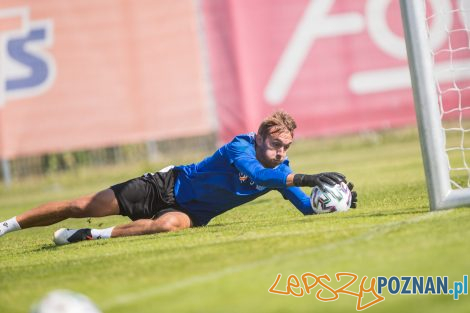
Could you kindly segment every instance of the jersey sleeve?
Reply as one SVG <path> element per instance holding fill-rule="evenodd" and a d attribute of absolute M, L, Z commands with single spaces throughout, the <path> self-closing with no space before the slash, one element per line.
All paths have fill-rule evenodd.
<path fill-rule="evenodd" d="M 307 215 L 315 214 L 315 213 L 312 208 L 310 202 L 310 197 L 303 192 L 301 188 L 297 187 L 287 187 L 289 188 L 285 188 L 279 189 L 279 191 L 283 196 L 283 197 L 291 202 L 302 214 Z"/>
<path fill-rule="evenodd" d="M 311 206 L 310 199 L 308 195 L 303 192 L 301 188 L 294 186 L 290 187 L 286 187 L 278 189 L 284 198 L 290 201 L 302 214 L 307 215 L 315 214 Z M 292 173 L 288 160 L 287 160 L 280 169 L 289 174 Z"/>
<path fill-rule="evenodd" d="M 237 136 L 234 140 L 225 146 L 225 152 L 230 162 L 241 172 L 249 177 L 254 182 L 258 185 L 270 188 L 286 188 L 286 180 L 289 173 L 290 172 L 282 170 L 283 164 L 273 169 L 264 167 L 257 159 L 254 147 L 254 143 L 251 143 L 248 136 Z"/>

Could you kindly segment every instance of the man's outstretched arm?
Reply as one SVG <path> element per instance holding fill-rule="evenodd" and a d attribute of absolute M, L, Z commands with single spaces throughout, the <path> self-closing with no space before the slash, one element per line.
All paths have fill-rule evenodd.
<path fill-rule="evenodd" d="M 284 171 L 277 168 L 272 169 L 263 167 L 260 162 L 254 158 L 242 158 L 235 160 L 234 165 L 242 172 L 253 180 L 256 184 L 270 188 L 281 188 L 294 186 L 303 187 L 313 187 L 317 186 L 324 190 L 326 185 L 334 185 L 343 181 L 345 181 L 345 176 L 339 173 L 333 172 L 328 172 L 310 175 L 308 174 L 301 174 L 287 173 Z"/>

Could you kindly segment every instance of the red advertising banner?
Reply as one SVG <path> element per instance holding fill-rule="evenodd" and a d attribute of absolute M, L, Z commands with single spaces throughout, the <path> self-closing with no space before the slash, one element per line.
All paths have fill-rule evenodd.
<path fill-rule="evenodd" d="M 207 134 L 214 131 L 217 123 L 220 139 L 228 140 L 238 133 L 256 130 L 261 119 L 276 109 L 283 109 L 292 114 L 298 123 L 297 136 L 319 136 L 371 130 L 413 124 L 415 119 L 405 47 L 398 1 L 386 0 L 177 0 L 142 1 L 88 0 L 73 1 L 51 0 L 34 1 L 4 0 L 0 4 L 0 159 L 80 149 L 87 149 L 136 142 Z M 469 49 L 453 47 L 456 53 L 437 53 L 435 57 L 437 68 L 448 87 L 455 83 L 455 77 L 469 81 Z M 460 30 L 467 24 L 468 14 L 455 13 L 447 17 L 431 19 L 432 46 L 445 50 L 451 41 L 468 43 L 468 31 L 452 33 L 452 41 L 445 30 L 455 26 Z M 458 84 L 461 90 L 442 94 L 450 106 L 442 108 L 449 117 L 461 114 L 462 99 L 469 99 L 466 84 Z M 452 8 L 465 2 L 445 0 L 427 2 L 432 12 L 440 8 Z M 462 66 L 463 71 L 448 71 L 449 64 Z M 209 69 L 205 68 L 204 58 L 210 62 Z M 212 90 L 214 99 L 208 96 L 208 90 Z M 213 99 L 216 105 L 216 113 L 212 107 Z M 212 85 L 207 87 L 208 75 Z"/>
<path fill-rule="evenodd" d="M 284 109 L 293 115 L 299 126 L 297 134 L 301 136 L 327 135 L 401 126 L 414 123 L 415 118 L 407 59 L 400 14 L 399 1 L 385 0 L 297 0 L 293 1 L 275 0 L 234 0 L 218 1 L 204 0 L 203 6 L 206 36 L 211 57 L 211 68 L 220 124 L 220 131 L 223 139 L 228 139 L 237 133 L 255 130 L 260 120 L 275 109 Z M 446 26 L 462 25 L 462 16 L 455 14 L 430 30 L 435 34 L 433 45 L 437 47 L 448 45 Z M 451 7 L 456 5 L 456 1 L 443 0 L 439 1 L 428 1 L 431 11 L 439 6 Z M 437 56 L 437 62 L 443 57 Z"/>
<path fill-rule="evenodd" d="M 78 1 L 46 0 L 38 1 L 2 0 L 0 6 L 0 157 L 7 158 L 61 151 L 100 147 L 147 140 L 181 137 L 208 133 L 214 131 L 210 124 L 202 67 L 196 8 L 192 0 L 127 1 L 103 0 L 82 0 Z"/>

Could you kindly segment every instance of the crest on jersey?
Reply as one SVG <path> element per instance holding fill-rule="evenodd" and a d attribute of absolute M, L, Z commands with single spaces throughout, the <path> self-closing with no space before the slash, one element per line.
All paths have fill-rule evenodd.
<path fill-rule="evenodd" d="M 239 173 L 239 179 L 241 183 L 242 183 L 248 180 L 248 176 L 240 172 Z"/>

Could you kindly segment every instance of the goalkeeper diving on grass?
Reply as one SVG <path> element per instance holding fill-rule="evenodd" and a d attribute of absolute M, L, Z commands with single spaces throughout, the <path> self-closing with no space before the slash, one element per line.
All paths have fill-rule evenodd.
<path fill-rule="evenodd" d="M 34 227 L 51 225 L 69 218 L 103 217 L 114 215 L 128 216 L 133 222 L 103 229 L 92 229 L 88 228 L 76 229 L 61 228 L 54 233 L 54 242 L 59 245 L 88 240 L 127 236 L 142 235 L 181 230 L 187 228 L 207 225 L 213 218 L 231 209 L 253 200 L 273 190 L 277 190 L 304 215 L 314 214 L 310 199 L 299 187 L 314 187 L 325 188 L 346 181 L 345 175 L 334 172 L 328 172 L 310 175 L 293 173 L 290 167 L 287 152 L 293 141 L 296 124 L 290 115 L 282 111 L 277 111 L 263 120 L 260 125 L 257 133 L 250 133 L 236 136 L 231 142 L 224 145 L 211 156 L 195 164 L 168 167 L 155 173 L 150 173 L 112 186 L 96 193 L 71 200 L 46 203 L 2 222 L 0 226 L 0 237 L 13 231 Z M 356 208 L 357 193 L 352 191 L 351 207 Z M 348 182 L 348 188 L 352 190 L 353 184 Z"/>

